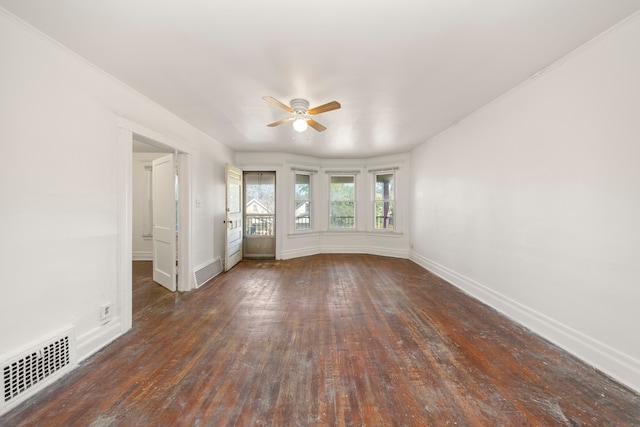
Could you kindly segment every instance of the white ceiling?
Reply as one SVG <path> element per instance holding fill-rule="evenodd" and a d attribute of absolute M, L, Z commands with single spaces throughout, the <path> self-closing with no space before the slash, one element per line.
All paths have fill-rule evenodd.
<path fill-rule="evenodd" d="M 240 151 L 279 151 L 328 158 L 362 158 L 407 151 L 432 137 L 631 14 L 640 9 L 640 0 L 326 0 L 322 1 L 248 0 L 54 0 L 0 0 L 1 6 L 222 143 Z M 343 108 L 314 117 L 329 129 L 321 134 L 311 129 L 299 135 L 287 124 L 272 129 L 265 126 L 288 115 L 261 99 L 266 94 L 287 103 L 293 98 L 307 98 L 312 107 L 337 99 Z"/>

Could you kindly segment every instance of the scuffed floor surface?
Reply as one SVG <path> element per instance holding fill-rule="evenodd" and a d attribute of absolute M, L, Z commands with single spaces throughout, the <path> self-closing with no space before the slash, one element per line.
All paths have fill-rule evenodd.
<path fill-rule="evenodd" d="M 150 263 L 134 263 L 134 329 L 55 384 L 0 419 L 1 426 L 499 426 L 640 426 L 640 396 L 515 324 L 410 261 L 376 256 L 331 254 L 280 261 L 245 261 L 194 292 L 172 294 L 149 280 Z"/>

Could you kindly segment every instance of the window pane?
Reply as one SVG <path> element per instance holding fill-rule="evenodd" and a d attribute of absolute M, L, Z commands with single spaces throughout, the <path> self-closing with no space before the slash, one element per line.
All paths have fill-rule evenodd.
<path fill-rule="evenodd" d="M 257 216 L 247 215 L 245 223 L 247 236 L 274 236 L 274 216 Z"/>
<path fill-rule="evenodd" d="M 330 176 L 330 228 L 355 228 L 355 176 Z"/>
<path fill-rule="evenodd" d="M 294 221 L 294 230 L 303 230 L 311 228 L 311 219 L 310 200 L 311 194 L 310 190 L 311 179 L 310 175 L 304 174 L 295 174 L 294 197 L 295 202 Z"/>
<path fill-rule="evenodd" d="M 376 175 L 375 192 L 375 196 L 376 200 L 390 200 L 394 199 L 394 176 L 393 172 L 388 174 L 382 174 Z"/>
<path fill-rule="evenodd" d="M 245 198 L 245 235 L 253 237 L 264 236 L 274 236 L 275 232 L 275 173 L 269 172 L 245 172 L 244 176 Z"/>
<path fill-rule="evenodd" d="M 330 205 L 330 228 L 355 228 L 355 202 L 332 201 Z"/>
<path fill-rule="evenodd" d="M 375 201 L 375 229 L 394 229 L 394 202 L 390 201 Z"/>
<path fill-rule="evenodd" d="M 374 229 L 394 229 L 395 185 L 395 173 L 382 173 L 375 175 L 375 186 L 374 191 L 375 195 L 374 200 Z"/>
<path fill-rule="evenodd" d="M 330 201 L 351 201 L 355 200 L 355 176 L 332 176 L 330 183 Z"/>
<path fill-rule="evenodd" d="M 271 214 L 275 213 L 275 174 L 270 174 L 257 172 L 255 173 L 245 173 L 244 177 L 245 181 L 246 203 L 246 213 L 252 213 Z"/>
<path fill-rule="evenodd" d="M 311 228 L 310 219 L 310 201 L 295 201 L 295 229 L 298 230 L 307 229 Z"/>
<path fill-rule="evenodd" d="M 302 175 L 296 174 L 295 193 L 295 200 L 310 200 L 310 175 Z"/>
<path fill-rule="evenodd" d="M 301 174 L 296 174 L 296 188 L 300 187 L 304 187 L 308 188 L 310 184 L 310 177 L 309 175 Z"/>

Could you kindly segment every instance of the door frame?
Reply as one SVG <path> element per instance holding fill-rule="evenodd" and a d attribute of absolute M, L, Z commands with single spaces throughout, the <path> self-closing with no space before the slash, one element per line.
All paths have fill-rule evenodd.
<path fill-rule="evenodd" d="M 277 239 L 279 230 L 278 227 L 278 218 L 279 214 L 278 203 L 279 202 L 278 191 L 277 173 L 275 169 L 269 170 L 243 170 L 243 220 L 246 225 L 248 220 L 246 218 L 248 214 L 246 209 L 248 201 L 246 197 L 246 174 L 273 174 L 274 190 L 274 196 L 275 200 L 273 217 L 274 221 L 273 225 L 275 232 L 272 237 L 268 238 L 273 240 L 273 259 L 276 259 Z M 260 254 L 263 256 L 247 256 L 247 250 L 246 252 L 247 243 L 254 239 L 259 240 L 264 238 L 258 237 L 248 237 L 246 234 L 246 227 L 242 230 L 245 234 L 243 238 L 243 257 L 250 259 L 271 259 L 271 257 L 263 257 L 267 254 Z"/>
<path fill-rule="evenodd" d="M 117 245 L 117 297 L 118 304 L 117 313 L 120 318 L 121 333 L 128 331 L 132 326 L 132 209 L 133 181 L 132 172 L 133 150 L 133 141 L 134 135 L 138 138 L 179 152 L 177 160 L 179 179 L 179 194 L 178 209 L 179 213 L 178 256 L 179 269 L 178 278 L 178 292 L 194 289 L 194 279 L 191 273 L 192 269 L 191 238 L 192 234 L 191 213 L 192 200 L 191 187 L 191 155 L 196 151 L 186 144 L 167 137 L 155 131 L 121 117 L 117 119 L 118 135 L 118 192 L 118 230 L 119 239 Z"/>
<path fill-rule="evenodd" d="M 287 216 L 287 206 L 282 205 L 287 197 L 281 196 L 289 190 L 285 186 L 285 173 L 282 164 L 267 164 L 258 164 L 248 165 L 240 164 L 236 166 L 241 168 L 243 172 L 275 172 L 276 211 L 275 226 L 276 230 L 275 241 L 275 259 L 278 260 L 283 258 L 281 253 L 283 234 L 286 233 L 285 223 L 283 222 Z M 281 197 L 277 197 L 279 193 Z"/>

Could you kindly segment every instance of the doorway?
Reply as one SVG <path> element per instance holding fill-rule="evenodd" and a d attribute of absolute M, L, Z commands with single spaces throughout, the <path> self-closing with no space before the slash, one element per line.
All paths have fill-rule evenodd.
<path fill-rule="evenodd" d="M 120 117 L 118 121 L 118 173 L 119 177 L 118 188 L 118 225 L 119 232 L 117 257 L 118 261 L 118 277 L 117 296 L 120 333 L 124 333 L 132 328 L 132 240 L 133 236 L 132 225 L 133 212 L 132 207 L 132 168 L 134 139 L 143 142 L 159 147 L 163 147 L 173 152 L 178 152 L 178 161 L 179 189 L 180 197 L 178 205 L 178 227 L 180 231 L 177 244 L 178 248 L 178 262 L 180 267 L 178 271 L 178 291 L 185 291 L 193 289 L 195 281 L 194 276 L 188 273 L 192 271 L 191 252 L 191 204 L 192 200 L 191 191 L 191 156 L 193 148 L 184 143 L 168 137 L 144 126 Z M 114 327 L 119 324 L 114 322 Z"/>
<path fill-rule="evenodd" d="M 176 173 L 176 162 L 177 154 L 169 147 L 161 146 L 152 141 L 141 141 L 134 135 L 133 144 L 132 181 L 132 233 L 132 261 L 152 261 L 153 269 L 153 281 L 173 292 L 178 288 L 177 267 L 179 235 L 177 228 L 178 208 L 178 177 Z"/>
<path fill-rule="evenodd" d="M 245 202 L 244 217 L 244 259 L 275 259 L 276 253 L 276 171 L 248 171 L 243 173 L 244 183 L 244 198 Z"/>

